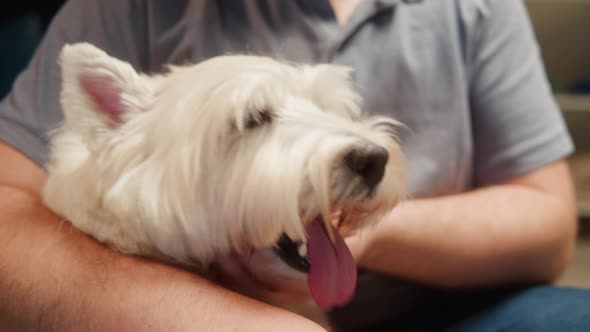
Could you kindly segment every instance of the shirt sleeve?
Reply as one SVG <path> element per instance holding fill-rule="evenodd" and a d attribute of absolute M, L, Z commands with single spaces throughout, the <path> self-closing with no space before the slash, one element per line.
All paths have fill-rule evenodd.
<path fill-rule="evenodd" d="M 146 63 L 145 55 L 146 44 L 143 9 L 140 1 L 110 0 L 70 0 L 65 4 L 54 18 L 28 66 L 16 79 L 10 92 L 0 103 L 0 140 L 14 147 L 43 168 L 48 158 L 48 135 L 63 119 L 59 98 L 61 87 L 61 76 L 57 57 L 65 43 L 89 42 L 115 56 L 131 63 L 141 69 Z"/>
<path fill-rule="evenodd" d="M 475 183 L 479 186 L 496 184 L 527 173 L 550 163 L 564 158 L 574 151 L 574 146 L 561 112 L 555 101 L 549 84 L 536 38 L 525 7 L 521 0 L 472 0 L 463 2 L 464 15 L 468 29 L 466 56 L 470 86 L 470 97 L 471 115 L 474 144 Z"/>

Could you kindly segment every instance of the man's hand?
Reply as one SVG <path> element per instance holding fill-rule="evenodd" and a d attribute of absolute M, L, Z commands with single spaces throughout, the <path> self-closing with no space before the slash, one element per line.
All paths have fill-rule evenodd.
<path fill-rule="evenodd" d="M 380 224 L 346 240 L 359 266 L 436 286 L 449 288 L 482 287 L 508 283 L 542 283 L 555 281 L 567 267 L 573 252 L 577 227 L 574 192 L 567 163 L 562 161 L 545 167 L 501 185 L 476 190 L 471 192 L 438 198 L 410 200 L 402 203 L 386 216 Z"/>
<path fill-rule="evenodd" d="M 215 285 L 191 273 L 146 260 L 116 253 L 81 233 L 42 205 L 39 193 L 46 176 L 43 171 L 21 154 L 0 142 L 0 244 L 0 325 L 3 331 L 221 331 L 229 330 L 250 331 L 324 331 L 319 325 L 291 313 L 242 296 Z"/>

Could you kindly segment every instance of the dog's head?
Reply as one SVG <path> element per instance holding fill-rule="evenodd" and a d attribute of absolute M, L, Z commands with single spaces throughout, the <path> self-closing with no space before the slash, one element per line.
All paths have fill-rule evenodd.
<path fill-rule="evenodd" d="M 387 118 L 363 118 L 359 109 L 360 98 L 352 87 L 349 68 L 331 65 L 294 66 L 263 57 L 245 56 L 221 56 L 190 66 L 171 67 L 166 74 L 150 76 L 139 74 L 129 65 L 88 44 L 65 46 L 61 58 L 63 80 L 62 105 L 66 120 L 56 136 L 50 171 L 65 176 L 78 176 L 81 189 L 66 188 L 70 194 L 88 197 L 88 202 L 69 207 L 64 203 L 61 212 L 67 217 L 91 214 L 129 225 L 118 240 L 103 239 L 116 247 L 127 238 L 137 241 L 144 252 L 152 250 L 177 262 L 206 264 L 217 257 L 233 252 L 246 256 L 257 250 L 270 249 L 292 268 L 306 272 L 312 289 L 339 282 L 326 277 L 338 268 L 352 272 L 354 265 L 341 235 L 374 223 L 400 200 L 404 187 L 402 157 L 394 136 L 395 121 Z M 342 302 L 327 295 L 317 301 L 327 303 L 325 307 Z M 341 283 L 340 288 L 354 287 L 352 276 Z"/>

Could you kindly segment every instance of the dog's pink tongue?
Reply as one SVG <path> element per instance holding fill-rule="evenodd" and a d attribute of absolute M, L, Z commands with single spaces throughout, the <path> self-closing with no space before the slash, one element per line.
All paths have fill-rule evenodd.
<path fill-rule="evenodd" d="M 329 310 L 337 306 L 341 306 L 349 302 L 354 294 L 357 278 L 357 269 L 352 255 L 343 238 L 339 235 L 337 231 L 334 231 L 334 243 L 330 240 L 322 220 L 319 218 L 306 228 L 308 235 L 308 256 L 310 263 L 310 268 L 308 276 L 308 284 L 312 297 L 319 306 L 325 310 Z"/>

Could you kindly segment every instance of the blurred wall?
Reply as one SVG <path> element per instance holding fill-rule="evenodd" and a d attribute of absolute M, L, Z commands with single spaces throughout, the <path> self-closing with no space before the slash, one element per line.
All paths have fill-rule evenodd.
<path fill-rule="evenodd" d="M 536 34 L 541 45 L 543 57 L 551 80 L 555 90 L 562 92 L 581 92 L 590 93 L 590 0 L 527 0 L 526 2 Z"/>

